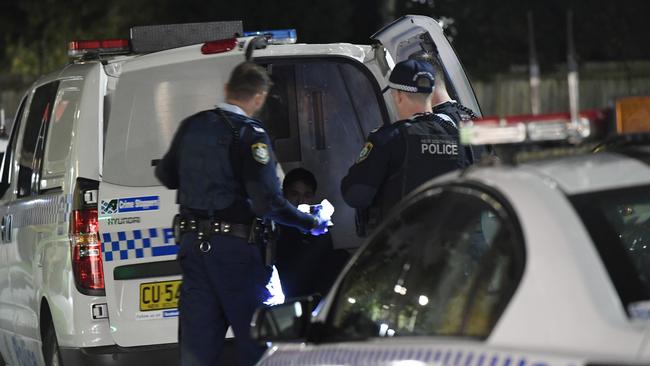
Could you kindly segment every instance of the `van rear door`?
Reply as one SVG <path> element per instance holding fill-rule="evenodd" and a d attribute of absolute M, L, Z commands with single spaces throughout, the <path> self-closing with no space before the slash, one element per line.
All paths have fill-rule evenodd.
<path fill-rule="evenodd" d="M 106 295 L 113 338 L 118 345 L 127 347 L 154 344 L 173 343 L 177 341 L 177 308 L 180 291 L 180 269 L 176 261 L 177 247 L 174 243 L 171 226 L 172 219 L 177 211 L 174 192 L 160 185 L 154 174 L 155 164 L 165 153 L 181 120 L 199 111 L 212 108 L 222 99 L 223 87 L 232 69 L 246 59 L 240 47 L 220 54 L 203 55 L 198 45 L 174 49 L 138 57 L 125 61 L 114 96 L 106 136 L 103 176 L 99 191 L 99 226 L 101 234 Z"/>
<path fill-rule="evenodd" d="M 434 57 L 438 57 L 445 70 L 447 89 L 452 97 L 471 109 L 480 117 L 480 108 L 468 78 L 454 50 L 445 35 L 440 25 L 433 19 L 429 17 L 416 15 L 407 15 L 396 20 L 375 33 L 371 38 L 376 42 L 382 45 L 391 57 L 391 61 L 395 63 L 408 59 L 413 54 L 424 51 Z"/>

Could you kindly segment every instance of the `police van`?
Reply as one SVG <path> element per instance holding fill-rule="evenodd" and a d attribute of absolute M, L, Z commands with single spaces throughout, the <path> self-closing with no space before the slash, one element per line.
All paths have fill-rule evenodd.
<path fill-rule="evenodd" d="M 451 96 L 480 114 L 478 103 L 460 63 L 437 21 L 427 17 L 406 15 L 372 35 L 372 45 L 332 44 L 297 44 L 295 30 L 243 33 L 240 22 L 132 28 L 130 40 L 72 41 L 69 50 L 74 62 L 36 82 L 29 90 L 20 107 L 2 165 L 0 187 L 4 189 L 0 207 L 2 240 L 0 263 L 0 351 L 5 362 L 12 365 L 95 364 L 168 364 L 177 358 L 177 308 L 181 278 L 171 226 L 177 208 L 174 191 L 167 190 L 154 177 L 155 166 L 165 152 L 181 120 L 198 111 L 213 108 L 223 97 L 223 85 L 234 67 L 248 58 L 268 69 L 274 83 L 261 116 L 269 133 L 280 165 L 277 175 L 299 166 L 312 170 L 319 181 L 319 198 L 328 198 L 336 208 L 332 233 L 336 248 L 356 248 L 360 243 L 355 234 L 354 211 L 344 204 L 338 186 L 370 131 L 396 118 L 390 95 L 380 93 L 394 64 L 424 50 L 440 60 L 444 67 Z"/>

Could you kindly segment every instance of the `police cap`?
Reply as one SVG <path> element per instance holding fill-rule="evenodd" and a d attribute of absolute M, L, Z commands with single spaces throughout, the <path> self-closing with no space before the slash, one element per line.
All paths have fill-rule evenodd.
<path fill-rule="evenodd" d="M 422 60 L 410 59 L 396 64 L 389 77 L 388 86 L 383 90 L 385 91 L 390 88 L 413 93 L 430 93 L 433 91 L 435 79 L 435 73 L 434 69 L 430 63 Z"/>

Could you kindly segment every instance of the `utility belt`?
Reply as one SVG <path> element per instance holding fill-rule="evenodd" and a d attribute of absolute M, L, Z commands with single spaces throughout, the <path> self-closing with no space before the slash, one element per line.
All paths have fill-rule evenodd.
<path fill-rule="evenodd" d="M 277 237 L 274 223 L 272 221 L 267 224 L 261 219 L 254 219 L 251 225 L 232 223 L 216 218 L 200 218 L 192 215 L 182 214 L 176 214 L 173 220 L 173 232 L 176 245 L 180 244 L 182 235 L 188 233 L 197 233 L 197 237 L 196 242 L 200 251 L 206 253 L 211 250 L 211 246 L 210 241 L 213 236 L 218 235 L 232 236 L 238 238 L 245 239 L 248 244 L 260 246 L 262 256 L 266 265 L 272 265 L 275 260 L 275 242 Z"/>

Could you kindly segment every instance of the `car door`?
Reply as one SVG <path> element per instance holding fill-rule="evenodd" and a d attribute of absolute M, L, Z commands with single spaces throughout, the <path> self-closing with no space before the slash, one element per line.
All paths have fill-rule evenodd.
<path fill-rule="evenodd" d="M 0 168 L 0 215 L 1 224 L 0 225 L 0 351 L 5 361 L 10 362 L 13 358 L 11 343 L 12 334 L 14 330 L 13 321 L 15 314 L 15 301 L 12 296 L 10 281 L 10 273 L 9 252 L 12 245 L 11 228 L 11 218 L 8 214 L 9 208 L 15 195 L 14 193 L 15 185 L 13 177 L 14 169 L 14 165 L 18 135 L 26 106 L 28 104 L 30 95 L 29 94 L 23 98 L 16 115 L 6 150 L 2 160 L 2 164 Z"/>
<path fill-rule="evenodd" d="M 226 53 L 205 55 L 200 52 L 200 46 L 195 46 L 195 53 L 179 55 L 175 49 L 138 57 L 124 63 L 113 99 L 106 135 L 103 174 L 99 190 L 99 228 L 101 235 L 106 296 L 113 339 L 118 345 L 127 347 L 177 342 L 178 299 L 180 294 L 180 269 L 176 261 L 177 246 L 174 241 L 171 227 L 173 216 L 177 213 L 176 192 L 161 185 L 154 174 L 155 164 L 166 152 L 181 121 L 200 111 L 213 108 L 223 97 L 223 87 L 233 67 L 245 60 L 244 50 L 236 49 Z"/>
<path fill-rule="evenodd" d="M 481 116 L 479 104 L 466 74 L 453 48 L 444 34 L 442 27 L 433 18 L 417 15 L 407 15 L 398 19 L 376 32 L 371 38 L 377 43 L 382 45 L 389 56 L 387 63 L 390 68 L 396 63 L 407 59 L 414 54 L 424 51 L 433 57 L 437 57 L 444 69 L 447 88 L 452 98 L 473 110 L 477 115 Z M 384 58 L 383 52 L 378 47 L 377 52 L 377 58 Z"/>

